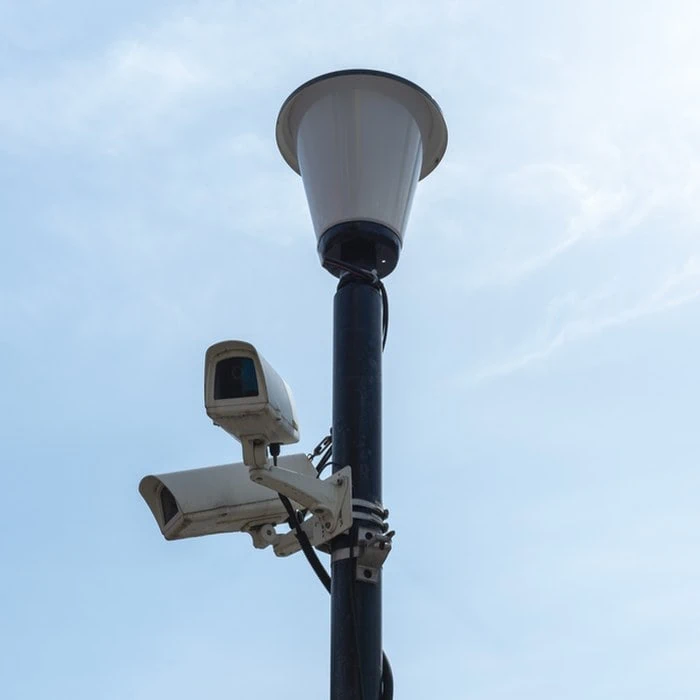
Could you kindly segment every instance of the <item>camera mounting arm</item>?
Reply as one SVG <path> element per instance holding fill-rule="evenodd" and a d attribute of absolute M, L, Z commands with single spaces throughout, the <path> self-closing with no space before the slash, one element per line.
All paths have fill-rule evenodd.
<path fill-rule="evenodd" d="M 312 517 L 304 521 L 301 525 L 313 546 L 318 546 L 349 530 L 352 524 L 352 470 L 348 465 L 323 481 L 319 478 L 309 461 L 310 469 L 308 473 L 300 473 L 276 466 L 268 460 L 264 465 L 248 468 L 251 480 L 284 495 L 306 508 L 312 513 Z M 299 550 L 300 546 L 293 531 L 280 536 L 273 528 L 263 528 L 262 532 L 253 535 L 256 546 L 266 546 L 272 543 L 276 556 L 286 556 Z"/>

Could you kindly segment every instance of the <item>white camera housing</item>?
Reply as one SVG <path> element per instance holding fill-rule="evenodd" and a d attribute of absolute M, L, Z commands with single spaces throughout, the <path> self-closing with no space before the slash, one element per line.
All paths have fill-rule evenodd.
<path fill-rule="evenodd" d="M 149 507 L 166 541 L 222 533 L 248 531 L 263 525 L 273 525 L 284 522 L 289 516 L 275 491 L 250 480 L 248 467 L 243 462 L 143 477 L 139 485 L 139 491 Z M 317 475 L 312 463 L 304 454 L 279 457 L 279 467 L 287 471 L 316 481 Z"/>
<path fill-rule="evenodd" d="M 207 350 L 205 360 L 205 405 L 207 413 L 214 423 L 243 443 L 245 456 L 246 445 L 292 444 L 299 441 L 299 427 L 291 390 L 287 384 L 258 352 L 252 344 L 242 341 L 229 340 L 214 344 Z"/>

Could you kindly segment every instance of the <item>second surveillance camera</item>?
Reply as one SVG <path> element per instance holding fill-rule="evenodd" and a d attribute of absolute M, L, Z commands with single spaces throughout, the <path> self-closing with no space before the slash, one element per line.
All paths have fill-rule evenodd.
<path fill-rule="evenodd" d="M 144 477 L 140 482 L 139 491 L 149 507 L 165 539 L 174 540 L 220 533 L 246 531 L 265 524 L 277 524 L 287 520 L 288 514 L 276 492 L 250 480 L 248 467 L 241 463 L 236 463 L 149 476 Z M 305 454 L 280 457 L 280 467 L 291 473 L 312 478 L 316 478 L 316 471 Z"/>
<path fill-rule="evenodd" d="M 272 444 L 291 444 L 299 441 L 299 428 L 291 389 L 250 343 L 231 340 L 217 343 L 207 350 L 205 360 L 205 404 L 207 413 L 214 423 L 243 443 Z"/>

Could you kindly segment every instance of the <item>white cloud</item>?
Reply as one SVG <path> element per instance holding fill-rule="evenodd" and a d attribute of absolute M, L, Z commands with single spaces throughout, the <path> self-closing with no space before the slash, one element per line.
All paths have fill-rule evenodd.
<path fill-rule="evenodd" d="M 513 359 L 486 366 L 471 376 L 470 381 L 479 382 L 512 374 L 534 364 L 543 362 L 568 345 L 583 341 L 609 330 L 692 303 L 700 297 L 700 258 L 692 257 L 643 299 L 630 306 L 609 312 L 610 292 L 603 292 L 569 304 L 555 301 L 554 306 L 564 304 L 574 309 L 574 313 L 555 330 L 544 329 L 537 334 L 541 342 L 522 349 Z"/>
<path fill-rule="evenodd" d="M 7 78 L 1 82 L 5 103 L 0 119 L 0 139 L 11 148 L 53 147 L 67 145 L 92 150 L 96 141 L 108 149 L 122 146 L 129 137 L 144 132 L 152 133 L 186 97 L 211 85 L 210 75 L 195 55 L 180 48 L 160 31 L 150 36 L 119 41 L 108 47 L 99 55 L 58 63 L 52 73 L 45 73 L 39 81 Z M 176 26 L 176 35 L 183 29 Z"/>
<path fill-rule="evenodd" d="M 566 202 L 569 220 L 564 223 L 561 233 L 549 247 L 519 258 L 498 262 L 484 273 L 470 279 L 469 285 L 474 288 L 486 286 L 515 284 L 554 262 L 558 257 L 568 252 L 581 241 L 603 235 L 609 231 L 608 223 L 621 214 L 628 206 L 626 189 L 622 181 L 612 187 L 605 187 L 594 182 L 594 174 L 588 173 L 579 165 L 549 163 L 525 165 L 507 177 L 511 195 L 520 200 L 528 200 L 531 205 L 546 208 L 552 206 L 552 200 L 558 198 Z M 640 219 L 640 211 L 628 211 L 625 217 L 638 223 Z M 614 230 L 617 235 L 630 226 L 620 225 L 619 220 Z"/>
<path fill-rule="evenodd" d="M 458 169 L 476 168 L 445 208 L 450 213 L 430 225 L 450 244 L 461 240 L 468 268 L 454 284 L 470 292 L 519 285 L 545 276 L 559 263 L 598 248 L 603 256 L 610 239 L 632 235 L 652 220 L 665 220 L 658 228 L 656 244 L 671 249 L 688 235 L 689 224 L 700 222 L 700 119 L 700 58 L 688 29 L 698 24 L 700 13 L 693 3 L 679 2 L 664 10 L 649 3 L 634 9 L 626 4 L 609 7 L 595 3 L 575 13 L 528 18 L 517 15 L 500 21 L 513 35 L 513 51 L 518 54 L 518 64 L 506 55 L 483 71 L 502 103 L 488 114 L 492 122 L 485 138 L 462 143 L 459 153 L 448 153 L 446 164 Z M 464 224 L 479 201 L 488 201 L 494 210 L 514 213 L 508 220 L 485 212 L 465 230 Z M 531 29 L 537 32 L 535 49 L 531 37 L 523 38 Z M 683 248 L 674 261 L 680 265 L 686 253 Z M 524 22 L 519 33 L 513 25 Z M 607 21 L 599 21 L 603 10 Z"/>
<path fill-rule="evenodd" d="M 437 32 L 430 34 L 431 25 L 440 25 L 446 15 L 457 23 L 474 13 L 473 3 L 447 2 L 426 17 L 422 2 L 360 2 L 342 7 L 306 2 L 285 4 L 266 2 L 251 4 L 212 1 L 171 8 L 159 25 L 128 33 L 90 55 L 62 60 L 46 66 L 39 78 L 0 72 L 0 93 L 4 102 L 0 115 L 0 143 L 11 149 L 61 146 L 113 150 L 127 149 L 134 138 L 156 139 L 172 132 L 172 124 L 206 115 L 211 102 L 235 104 L 238 110 L 251 95 L 269 95 L 271 88 L 293 75 L 284 89 L 296 87 L 294 81 L 308 78 L 318 71 L 374 63 L 389 70 L 396 61 L 393 38 L 409 42 L 439 43 Z M 417 53 L 414 61 L 429 68 L 439 66 L 439 58 L 420 61 Z"/>

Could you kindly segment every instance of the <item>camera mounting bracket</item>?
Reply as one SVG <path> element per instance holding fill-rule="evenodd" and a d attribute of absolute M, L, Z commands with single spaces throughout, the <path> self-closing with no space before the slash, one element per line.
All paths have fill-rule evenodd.
<path fill-rule="evenodd" d="M 257 468 L 264 468 L 269 464 L 268 447 L 262 439 L 246 436 L 241 441 L 243 457 L 243 461 L 251 470 Z"/>
<path fill-rule="evenodd" d="M 345 467 L 324 480 L 319 479 L 315 474 L 302 474 L 276 466 L 268 461 L 265 466 L 257 466 L 249 470 L 250 477 L 253 481 L 284 495 L 308 509 L 313 515 L 301 524 L 301 529 L 306 533 L 312 546 L 319 546 L 350 529 L 352 525 L 352 471 L 350 466 Z M 287 556 L 301 549 L 294 531 L 280 535 L 272 525 L 265 525 L 250 532 L 255 546 L 261 549 L 271 544 L 277 556 Z"/>

